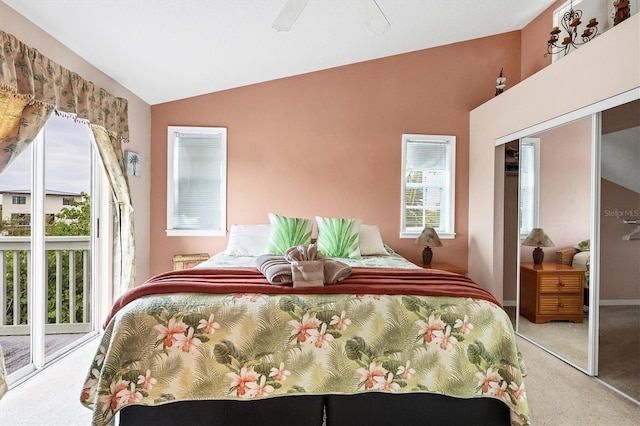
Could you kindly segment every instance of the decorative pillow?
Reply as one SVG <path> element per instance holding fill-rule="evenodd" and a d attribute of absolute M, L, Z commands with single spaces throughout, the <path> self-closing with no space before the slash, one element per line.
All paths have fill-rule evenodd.
<path fill-rule="evenodd" d="M 291 247 L 301 245 L 307 245 L 311 244 L 311 238 L 313 223 L 310 219 L 286 217 L 271 213 L 269 213 L 269 217 L 271 225 L 271 229 L 269 241 L 267 249 L 269 253 L 276 254 L 283 254 Z"/>
<path fill-rule="evenodd" d="M 590 239 L 589 239 L 582 241 L 575 246 L 573 247 L 580 251 L 590 251 Z"/>
<path fill-rule="evenodd" d="M 271 226 L 267 224 L 260 224 L 256 225 L 231 225 L 227 247 L 224 253 L 227 256 L 259 256 L 268 253 L 267 248 L 269 242 L 271 230 Z"/>
<path fill-rule="evenodd" d="M 316 217 L 318 232 L 317 245 L 320 252 L 327 257 L 352 258 L 357 259 L 361 258 L 359 238 L 359 232 L 361 224 L 361 219 L 333 218 Z"/>
<path fill-rule="evenodd" d="M 359 244 L 360 254 L 364 256 L 367 255 L 387 255 L 389 254 L 386 249 L 380 234 L 379 227 L 376 225 L 371 225 L 361 224 L 359 232 Z"/>

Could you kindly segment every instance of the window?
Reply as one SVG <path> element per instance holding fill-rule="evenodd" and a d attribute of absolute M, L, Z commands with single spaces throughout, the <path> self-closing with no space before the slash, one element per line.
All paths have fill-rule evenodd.
<path fill-rule="evenodd" d="M 227 129 L 218 127 L 186 127 L 168 126 L 167 189 L 167 235 L 172 236 L 222 236 L 226 235 L 226 205 Z"/>
<path fill-rule="evenodd" d="M 403 134 L 402 139 L 402 165 L 403 173 L 400 238 L 416 238 L 426 225 L 435 228 L 441 238 L 451 238 L 455 236 L 454 225 L 455 172 L 455 136 Z"/>
<path fill-rule="evenodd" d="M 13 196 L 12 199 L 12 204 L 26 204 L 26 196 Z"/>
<path fill-rule="evenodd" d="M 64 197 L 62 200 L 62 205 L 65 206 L 70 206 L 73 204 L 74 198 L 68 197 Z"/>
<path fill-rule="evenodd" d="M 539 174 L 539 138 L 521 138 L 519 158 L 520 164 L 520 201 L 519 199 L 520 218 L 519 231 L 521 236 L 526 237 L 532 228 L 536 227 L 538 223 L 538 204 L 539 182 L 538 178 Z"/>

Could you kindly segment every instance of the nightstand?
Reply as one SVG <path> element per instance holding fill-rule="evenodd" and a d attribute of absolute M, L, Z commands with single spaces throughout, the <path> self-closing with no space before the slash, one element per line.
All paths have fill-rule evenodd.
<path fill-rule="evenodd" d="M 443 270 L 463 275 L 468 274 L 466 269 L 449 263 L 443 262 L 433 262 L 429 265 L 421 263 L 417 265 L 421 267 L 427 269 L 434 269 Z"/>
<path fill-rule="evenodd" d="M 562 264 L 550 262 L 544 262 L 538 266 L 531 262 L 521 263 L 520 272 L 520 312 L 528 319 L 534 323 L 538 324 L 554 320 L 564 320 L 579 323 L 583 322 L 583 299 L 585 270 Z"/>
<path fill-rule="evenodd" d="M 196 266 L 202 262 L 207 260 L 211 257 L 206 253 L 201 253 L 199 254 L 179 254 L 173 256 L 173 270 L 179 270 L 191 268 Z"/>

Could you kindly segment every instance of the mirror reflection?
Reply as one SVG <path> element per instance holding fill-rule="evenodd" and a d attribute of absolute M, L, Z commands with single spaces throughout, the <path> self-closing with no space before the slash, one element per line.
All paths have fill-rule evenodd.
<path fill-rule="evenodd" d="M 640 233 L 633 232 L 639 230 L 640 212 L 640 99 L 602 112 L 600 203 L 599 261 L 599 316 L 598 377 L 602 380 L 635 400 L 640 402 L 640 310 Z"/>
<path fill-rule="evenodd" d="M 592 117 L 582 119 L 521 139 L 518 148 L 519 169 L 518 182 L 518 208 L 519 215 L 518 235 L 521 242 L 519 263 L 520 271 L 520 284 L 518 332 L 524 336 L 585 371 L 588 369 L 589 283 L 591 211 L 591 165 Z"/>

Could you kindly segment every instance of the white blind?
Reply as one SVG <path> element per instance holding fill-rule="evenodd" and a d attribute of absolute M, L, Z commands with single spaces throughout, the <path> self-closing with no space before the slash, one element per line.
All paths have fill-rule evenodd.
<path fill-rule="evenodd" d="M 445 170 L 447 167 L 447 150 L 449 145 L 448 142 L 425 142 L 421 141 L 417 142 L 411 141 L 407 141 L 407 156 L 406 161 L 407 169 L 428 170 Z"/>
<path fill-rule="evenodd" d="M 177 133 L 175 141 L 173 177 L 174 181 L 173 220 L 173 229 L 195 230 L 212 229 L 221 229 L 223 184 L 225 184 L 223 163 L 226 159 L 222 136 L 218 134 L 189 134 Z"/>

